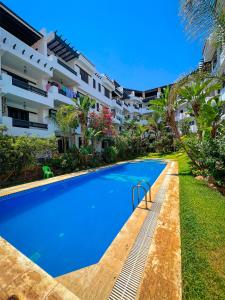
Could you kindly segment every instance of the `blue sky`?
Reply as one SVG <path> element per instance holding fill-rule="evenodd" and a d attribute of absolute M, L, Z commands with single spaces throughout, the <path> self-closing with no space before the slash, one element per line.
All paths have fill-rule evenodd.
<path fill-rule="evenodd" d="M 202 47 L 201 43 L 188 40 L 178 15 L 178 0 L 129 0 L 95 0 L 65 0 L 61 1 L 43 0 L 34 1 L 26 0 L 2 0 L 5 4 L 38 30 L 44 27 L 49 31 L 57 30 L 76 48 L 91 60 L 96 66 L 100 73 L 105 73 L 125 87 L 137 89 L 146 89 L 170 83 L 177 79 L 180 75 L 192 70 L 198 63 L 201 57 Z"/>

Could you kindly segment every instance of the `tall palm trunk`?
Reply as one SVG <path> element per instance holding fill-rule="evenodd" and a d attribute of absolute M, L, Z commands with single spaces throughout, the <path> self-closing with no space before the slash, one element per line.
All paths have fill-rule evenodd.
<path fill-rule="evenodd" d="M 80 125 L 81 125 L 81 134 L 82 146 L 87 146 L 87 142 L 85 134 L 86 132 L 87 127 L 86 123 L 82 121 Z"/>

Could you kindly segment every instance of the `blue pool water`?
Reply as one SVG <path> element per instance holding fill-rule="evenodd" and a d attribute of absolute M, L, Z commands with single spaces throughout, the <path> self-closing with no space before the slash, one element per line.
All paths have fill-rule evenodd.
<path fill-rule="evenodd" d="M 152 185 L 166 165 L 159 161 L 141 161 L 143 162 L 128 163 L 51 184 L 6 196 L 0 199 L 0 235 L 50 274 L 55 277 L 98 262 L 129 217 L 132 213 L 131 188 L 141 179 L 147 179 Z"/>

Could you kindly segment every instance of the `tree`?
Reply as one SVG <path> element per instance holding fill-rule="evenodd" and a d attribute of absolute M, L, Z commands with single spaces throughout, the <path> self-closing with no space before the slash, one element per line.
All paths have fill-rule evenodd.
<path fill-rule="evenodd" d="M 214 78 L 209 78 L 208 74 L 202 74 L 196 73 L 192 75 L 184 86 L 182 86 L 178 92 L 178 96 L 177 101 L 178 105 L 185 104 L 187 105 L 189 115 L 193 115 L 196 122 L 198 138 L 202 141 L 202 134 L 204 130 L 203 121 L 203 114 L 204 116 L 204 122 L 207 116 L 204 112 L 205 109 L 210 107 L 207 103 L 207 98 L 212 99 L 209 101 L 215 100 L 218 96 L 212 96 L 215 92 L 221 88 L 221 84 Z"/>
<path fill-rule="evenodd" d="M 75 104 L 75 109 L 77 110 L 78 114 L 79 121 L 81 128 L 81 132 L 82 144 L 83 146 L 87 146 L 88 145 L 88 141 L 86 137 L 86 133 L 88 124 L 88 120 L 90 109 L 95 105 L 96 101 L 88 96 L 81 96 L 78 98 L 73 100 Z"/>
<path fill-rule="evenodd" d="M 190 37 L 199 38 L 205 40 L 212 33 L 214 33 L 214 37 L 216 41 L 220 44 L 225 41 L 225 23 L 224 4 L 224 0 L 180 0 L 180 13 L 183 19 L 185 26 L 187 32 Z"/>
<path fill-rule="evenodd" d="M 204 103 L 203 103 L 201 111 L 200 119 L 201 125 L 205 133 L 213 139 L 217 137 L 220 129 L 223 130 L 222 127 L 224 128 L 225 126 L 225 104 L 224 100 L 220 99 L 220 97 L 214 97 L 209 100 Z"/>
<path fill-rule="evenodd" d="M 71 134 L 73 134 L 74 130 L 79 126 L 80 123 L 81 128 L 82 146 L 87 146 L 88 145 L 88 141 L 86 137 L 86 133 L 88 124 L 88 118 L 90 109 L 94 106 L 95 102 L 95 100 L 87 96 L 80 96 L 79 98 L 75 99 L 71 99 L 74 103 L 70 105 L 61 105 L 58 110 L 56 114 L 56 122 L 58 125 L 60 129 L 63 134 L 64 142 L 64 153 L 66 150 L 66 137 Z"/>
<path fill-rule="evenodd" d="M 61 105 L 58 109 L 56 115 L 55 120 L 63 136 L 64 144 L 64 152 L 66 152 L 66 139 L 69 135 L 73 134 L 74 130 L 78 127 L 79 123 L 79 115 L 77 110 L 75 106 L 73 105 Z"/>
<path fill-rule="evenodd" d="M 110 111 L 108 107 L 103 106 L 103 107 L 100 113 L 98 114 L 97 114 L 94 112 L 90 113 L 90 118 L 89 127 L 90 127 L 96 130 L 100 134 L 98 135 L 100 138 L 107 137 L 111 137 L 115 135 L 115 129 L 112 122 L 113 116 L 112 112 Z"/>
<path fill-rule="evenodd" d="M 166 86 L 168 87 L 164 88 L 159 99 L 151 100 L 149 102 L 149 108 L 155 112 L 160 116 L 161 121 L 166 123 L 169 127 L 170 126 L 176 138 L 180 140 L 180 134 L 178 129 L 177 126 L 175 118 L 175 111 L 177 107 L 177 102 L 175 101 L 171 101 L 171 95 L 172 95 L 170 86 Z"/>

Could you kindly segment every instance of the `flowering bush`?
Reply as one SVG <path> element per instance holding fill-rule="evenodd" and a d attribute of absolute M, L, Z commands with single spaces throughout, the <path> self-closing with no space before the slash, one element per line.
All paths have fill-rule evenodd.
<path fill-rule="evenodd" d="M 112 123 L 113 115 L 111 111 L 106 107 L 104 105 L 99 115 L 94 112 L 90 113 L 89 118 L 90 116 L 90 122 L 89 126 L 97 131 L 101 132 L 100 137 L 111 137 L 116 135 L 115 130 Z"/>

